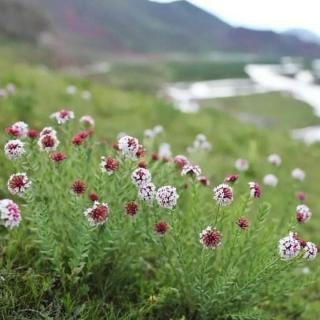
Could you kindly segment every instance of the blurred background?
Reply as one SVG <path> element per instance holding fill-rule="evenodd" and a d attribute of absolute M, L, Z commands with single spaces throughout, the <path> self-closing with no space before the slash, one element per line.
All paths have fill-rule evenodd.
<path fill-rule="evenodd" d="M 317 117 L 320 113 L 320 28 L 317 15 L 317 1 L 308 0 L 303 2 L 279 1 L 258 2 L 253 0 L 237 1 L 194 0 L 190 1 L 104 0 L 0 0 L 0 46 L 1 58 L 16 62 L 30 63 L 57 70 L 64 74 L 96 81 L 124 90 L 142 92 L 163 98 L 183 112 L 196 112 L 203 107 L 215 107 L 236 116 L 240 121 L 264 128 L 289 128 L 293 137 L 312 143 L 320 140 L 320 131 Z"/>

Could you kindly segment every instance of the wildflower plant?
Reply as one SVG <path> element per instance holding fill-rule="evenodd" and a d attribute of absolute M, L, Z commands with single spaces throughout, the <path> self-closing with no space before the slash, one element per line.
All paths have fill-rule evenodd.
<path fill-rule="evenodd" d="M 308 207 L 300 205 L 285 224 L 270 218 L 271 207 L 267 202 L 259 184 L 246 179 L 247 162 L 236 169 L 242 174 L 229 176 L 214 187 L 209 187 L 209 179 L 199 174 L 212 174 L 189 162 L 183 155 L 172 159 L 168 144 L 157 158 L 153 150 L 145 149 L 136 137 L 122 135 L 115 146 L 99 142 L 93 131 L 79 131 L 84 124 L 94 127 L 94 120 L 82 117 L 77 122 L 72 111 L 62 110 L 53 114 L 54 125 L 43 129 L 37 140 L 23 135 L 23 141 L 11 140 L 5 144 L 4 152 L 15 171 L 8 178 L 7 199 L 0 200 L 0 219 L 4 236 L 1 243 L 5 249 L 4 262 L 23 261 L 23 268 L 31 268 L 40 274 L 45 269 L 50 275 L 51 283 L 60 288 L 67 295 L 75 291 L 81 301 L 97 296 L 118 303 L 119 309 L 128 308 L 127 303 L 139 305 L 139 313 L 132 318 L 164 319 L 176 317 L 190 319 L 236 319 L 242 313 L 254 318 L 257 312 L 263 312 L 267 307 L 265 301 L 277 301 L 280 297 L 299 289 L 296 283 L 305 281 L 297 271 L 299 265 L 308 263 L 316 258 L 318 248 L 313 239 L 302 240 L 294 230 L 305 226 L 296 222 L 307 222 L 312 214 Z M 210 149 L 206 137 L 198 136 L 194 148 Z M 264 178 L 264 184 L 276 187 L 275 177 Z M 19 252 L 18 248 L 25 248 L 24 253 Z M 21 199 L 15 195 L 24 195 Z M 187 183 L 189 188 L 182 187 Z"/>

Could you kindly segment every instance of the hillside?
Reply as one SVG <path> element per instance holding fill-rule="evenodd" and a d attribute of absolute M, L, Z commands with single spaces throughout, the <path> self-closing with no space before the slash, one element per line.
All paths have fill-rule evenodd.
<path fill-rule="evenodd" d="M 49 16 L 58 44 L 63 43 L 68 50 L 79 53 L 79 49 L 90 54 L 94 52 L 107 53 L 152 53 L 175 52 L 209 52 L 214 50 L 241 53 L 250 53 L 267 56 L 296 55 L 314 57 L 320 55 L 320 45 L 313 43 L 306 43 L 292 35 L 280 34 L 269 31 L 257 31 L 244 28 L 235 28 L 222 21 L 218 18 L 200 9 L 185 1 L 179 1 L 163 4 L 141 0 L 114 0 L 108 1 L 94 0 L 90 1 L 78 0 L 26 0 L 30 3 L 34 4 Z"/>
<path fill-rule="evenodd" d="M 13 39 L 11 40 L 24 40 L 33 42 L 37 40 L 42 32 L 48 30 L 49 26 L 48 20 L 47 20 L 45 15 L 38 10 L 35 6 L 29 6 L 22 2 L 14 0 L 1 0 L 0 3 L 1 10 L 0 11 L 0 36 Z"/>

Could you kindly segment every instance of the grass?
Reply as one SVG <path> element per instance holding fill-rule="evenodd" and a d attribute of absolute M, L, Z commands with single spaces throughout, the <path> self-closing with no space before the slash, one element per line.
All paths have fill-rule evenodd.
<path fill-rule="evenodd" d="M 319 125 L 320 119 L 314 115 L 313 109 L 310 106 L 303 102 L 286 95 L 279 93 L 267 93 L 265 94 L 261 94 L 246 96 L 241 96 L 228 98 L 224 98 L 213 100 L 209 100 L 202 102 L 202 106 L 215 108 L 231 114 L 241 119 L 245 116 L 247 122 L 262 128 L 276 130 L 285 131 L 302 127 Z"/>
<path fill-rule="evenodd" d="M 103 141 L 114 142 L 118 133 L 124 131 L 131 135 L 141 138 L 143 130 L 160 124 L 166 129 L 162 140 L 171 143 L 175 154 L 185 153 L 186 147 L 190 145 L 197 133 L 204 133 L 213 145 L 213 152 L 193 155 L 193 161 L 200 165 L 214 185 L 219 184 L 227 174 L 233 173 L 234 160 L 240 157 L 248 158 L 252 164 L 250 171 L 245 174 L 245 178 L 260 181 L 266 173 L 275 172 L 280 180 L 278 189 L 265 189 L 265 197 L 272 200 L 272 210 L 266 222 L 270 231 L 276 229 L 277 236 L 282 236 L 276 226 L 282 220 L 291 219 L 297 203 L 294 199 L 294 192 L 301 189 L 307 193 L 307 202 L 314 214 L 310 223 L 304 226 L 301 231 L 302 235 L 319 244 L 320 208 L 318 197 L 318 182 L 320 178 L 317 159 L 320 155 L 319 145 L 309 147 L 290 139 L 287 130 L 298 126 L 311 125 L 317 121 L 308 107 L 288 97 L 283 97 L 277 94 L 227 99 L 207 103 L 213 104 L 219 108 L 204 108 L 197 114 L 184 114 L 174 109 L 168 104 L 149 95 L 136 92 L 128 92 L 96 84 L 87 80 L 73 79 L 46 70 L 25 65 L 10 64 L 4 60 L 0 60 L 0 84 L 15 82 L 19 91 L 13 96 L 0 102 L 1 114 L 0 125 L 2 129 L 14 122 L 20 120 L 26 121 L 33 127 L 39 129 L 49 122 L 48 115 L 63 106 L 73 109 L 77 115 L 90 114 L 97 120 L 97 137 Z M 8 319 L 42 318 L 67 315 L 84 319 L 92 319 L 105 316 L 109 319 L 139 319 L 139 304 L 124 297 L 122 303 L 127 302 L 125 314 L 118 309 L 119 301 L 104 301 L 101 297 L 84 301 L 83 296 L 88 288 L 75 286 L 65 292 L 48 274 L 52 271 L 47 266 L 39 272 L 39 267 L 30 263 L 31 246 L 24 245 L 22 235 L 17 247 L 11 246 L 12 251 L 5 253 L 14 257 L 17 249 L 21 250 L 21 256 L 14 259 L 9 263 L 1 257 L 1 272 L 6 278 L 0 304 L 0 314 Z M 264 318 L 285 319 L 315 319 L 320 311 L 320 306 L 317 300 L 317 293 L 320 287 L 317 281 L 297 295 L 290 291 L 288 297 L 279 297 L 271 302 L 267 300 L 259 303 L 259 310 L 263 312 Z M 276 124 L 266 129 L 258 129 L 253 125 L 241 123 L 231 115 L 219 109 L 226 109 L 232 112 L 251 112 L 266 118 Z M 140 261 L 132 266 L 134 273 L 128 273 L 128 278 L 119 279 L 121 286 L 130 281 L 139 288 L 141 294 L 150 292 L 149 282 L 141 283 L 139 269 L 144 262 Z M 1 171 L 0 175 L 1 197 L 8 196 L 5 186 L 12 167 L 1 153 L 0 158 Z M 169 301 L 176 301 L 175 291 L 170 288 L 164 288 L 163 297 L 168 313 L 181 317 L 183 313 L 180 309 L 174 313 L 175 306 Z M 74 84 L 81 90 L 91 90 L 93 99 L 89 102 L 81 99 L 79 95 L 69 96 L 65 94 L 65 87 L 70 84 Z M 290 177 L 291 170 L 297 166 L 306 170 L 307 176 L 306 183 L 294 184 Z M 283 157 L 283 166 L 275 169 L 266 162 L 266 156 L 274 151 Z M 3 132 L 0 137 L 1 146 L 6 142 L 7 138 Z M 246 181 L 239 181 L 239 187 L 242 191 L 246 188 Z M 8 241 L 6 234 L 2 231 L 1 238 L 2 244 Z M 313 270 L 317 269 L 317 261 L 307 265 Z M 250 319 L 244 313 L 233 319 Z M 23 261 L 30 269 L 19 265 L 19 261 Z M 268 289 L 277 292 L 279 285 Z M 262 242 L 268 242 L 266 235 Z M 112 276 L 116 281 L 116 271 Z M 210 197 L 209 190 L 205 197 Z"/>

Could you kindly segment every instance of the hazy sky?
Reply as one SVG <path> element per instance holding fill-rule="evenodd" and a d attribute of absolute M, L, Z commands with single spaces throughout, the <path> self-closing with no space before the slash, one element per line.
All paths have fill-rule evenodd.
<path fill-rule="evenodd" d="M 320 0 L 189 0 L 189 2 L 202 7 L 210 11 L 230 23 L 237 26 L 245 26 L 255 28 L 270 29 L 282 31 L 291 28 L 304 28 L 314 32 L 320 35 Z M 155 0 L 161 2 L 170 2 L 170 0 Z"/>

